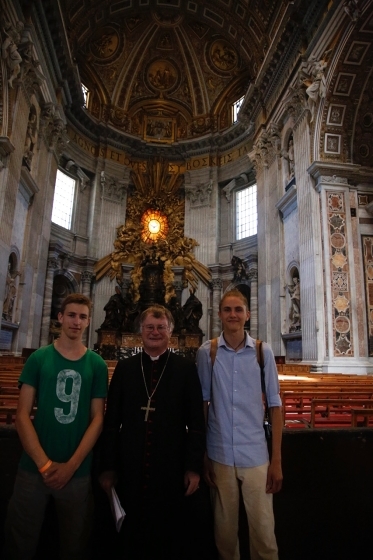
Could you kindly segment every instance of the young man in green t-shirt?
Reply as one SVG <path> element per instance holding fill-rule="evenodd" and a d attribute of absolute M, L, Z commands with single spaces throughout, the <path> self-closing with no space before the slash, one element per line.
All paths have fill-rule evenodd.
<path fill-rule="evenodd" d="M 19 380 L 21 387 L 16 418 L 16 427 L 24 450 L 21 459 L 12 497 L 10 501 L 6 523 L 6 559 L 31 560 L 35 554 L 47 504 L 51 496 L 54 498 L 59 521 L 60 537 L 60 559 L 65 560 L 79 560 L 87 558 L 92 509 L 90 474 L 92 449 L 102 430 L 104 408 L 108 379 L 106 364 L 102 358 L 84 346 L 82 336 L 90 321 L 91 301 L 83 294 L 71 294 L 63 301 L 58 318 L 61 324 L 61 335 L 53 344 L 39 349 L 28 358 Z M 33 423 L 30 416 L 36 399 L 37 408 Z"/>

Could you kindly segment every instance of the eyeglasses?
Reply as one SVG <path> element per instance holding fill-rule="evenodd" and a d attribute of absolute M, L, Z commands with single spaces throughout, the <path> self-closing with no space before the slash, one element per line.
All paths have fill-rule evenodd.
<path fill-rule="evenodd" d="M 146 325 L 142 327 L 142 331 L 143 330 L 147 332 L 151 332 L 155 330 L 161 333 L 166 331 L 169 330 L 169 326 L 163 325 L 153 326 L 155 325 Z"/>

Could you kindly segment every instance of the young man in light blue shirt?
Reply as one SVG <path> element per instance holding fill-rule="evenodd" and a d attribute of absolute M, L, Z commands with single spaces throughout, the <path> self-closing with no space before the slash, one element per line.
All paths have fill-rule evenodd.
<path fill-rule="evenodd" d="M 267 344 L 263 343 L 263 352 L 266 392 L 272 425 L 271 460 L 269 458 L 263 423 L 264 416 L 260 369 L 257 358 L 255 341 L 244 331 L 244 326 L 250 315 L 246 298 L 237 290 L 232 290 L 224 295 L 220 303 L 219 314 L 224 330 L 218 339 L 216 356 L 212 364 L 211 353 L 211 341 L 204 342 L 197 354 L 197 365 L 202 387 L 207 425 L 207 454 L 205 462 L 205 479 L 211 487 L 214 514 L 215 538 L 220 560 L 240 560 L 238 536 L 239 494 L 241 490 L 248 520 L 250 535 L 250 552 L 252 560 L 279 560 L 274 529 L 273 494 L 281 489 L 282 483 L 281 450 L 282 426 L 281 403 L 277 370 L 272 350 Z"/>

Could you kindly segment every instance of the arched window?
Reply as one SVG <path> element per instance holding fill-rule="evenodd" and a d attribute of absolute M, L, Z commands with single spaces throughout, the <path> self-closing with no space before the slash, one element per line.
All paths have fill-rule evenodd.
<path fill-rule="evenodd" d="M 257 234 L 257 185 L 255 184 L 248 187 L 236 191 L 235 195 L 236 203 L 236 240 L 239 240 Z"/>
<path fill-rule="evenodd" d="M 76 180 L 59 170 L 57 170 L 52 215 L 52 222 L 67 229 L 71 229 L 76 184 Z"/>
<path fill-rule="evenodd" d="M 81 82 L 82 93 L 83 91 L 84 102 L 83 106 L 84 108 L 88 108 L 89 96 L 90 92 L 88 88 L 82 83 Z"/>
<path fill-rule="evenodd" d="M 238 118 L 238 113 L 243 102 L 244 98 L 244 96 L 241 97 L 241 98 L 236 101 L 232 104 L 232 123 L 233 123 L 237 122 Z"/>

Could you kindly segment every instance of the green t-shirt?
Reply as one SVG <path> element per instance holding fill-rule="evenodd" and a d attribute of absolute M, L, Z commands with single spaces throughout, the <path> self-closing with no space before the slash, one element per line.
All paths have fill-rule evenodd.
<path fill-rule="evenodd" d="M 34 421 L 34 426 L 41 445 L 49 458 L 57 462 L 65 462 L 69 460 L 78 446 L 90 422 L 91 400 L 95 398 L 105 398 L 107 394 L 108 376 L 106 363 L 100 356 L 88 349 L 82 358 L 78 360 L 71 360 L 64 358 L 52 345 L 40 348 L 29 356 L 18 381 L 32 386 L 36 389 L 37 410 Z M 85 476 L 90 473 L 92 453 L 89 453 L 73 476 Z M 20 463 L 20 467 L 30 472 L 38 472 L 36 464 L 24 451 Z"/>

